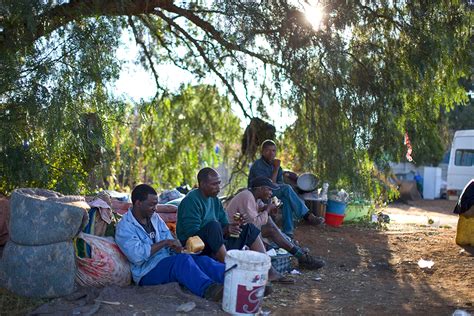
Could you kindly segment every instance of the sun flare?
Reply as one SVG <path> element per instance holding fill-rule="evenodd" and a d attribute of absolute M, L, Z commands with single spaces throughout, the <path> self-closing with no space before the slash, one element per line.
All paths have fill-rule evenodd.
<path fill-rule="evenodd" d="M 319 3 L 319 2 L 309 0 L 309 1 L 303 3 L 303 5 L 305 17 L 315 30 L 319 30 L 321 27 L 322 22 L 324 15 L 324 9 Z"/>

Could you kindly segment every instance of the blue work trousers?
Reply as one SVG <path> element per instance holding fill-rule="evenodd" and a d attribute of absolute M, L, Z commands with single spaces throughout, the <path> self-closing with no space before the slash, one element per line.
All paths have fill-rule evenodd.
<path fill-rule="evenodd" d="M 139 285 L 158 285 L 173 282 L 177 282 L 185 287 L 194 294 L 203 297 L 206 289 L 213 283 L 224 284 L 224 277 L 225 265 L 206 256 L 201 256 L 185 254 L 178 254 L 166 258 L 158 262 L 156 266 L 140 280 Z"/>
<path fill-rule="evenodd" d="M 293 236 L 294 226 L 293 218 L 300 220 L 309 210 L 302 200 L 298 196 L 291 186 L 286 184 L 278 184 L 279 189 L 273 191 L 273 195 L 279 198 L 283 203 L 282 207 L 283 227 L 283 233 Z"/>

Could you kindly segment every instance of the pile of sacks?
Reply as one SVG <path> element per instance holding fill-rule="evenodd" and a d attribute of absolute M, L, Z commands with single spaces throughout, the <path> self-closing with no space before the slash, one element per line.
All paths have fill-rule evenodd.
<path fill-rule="evenodd" d="M 1 263 L 1 271 L 5 287 L 18 295 L 33 297 L 57 297 L 72 293 L 75 289 L 75 281 L 76 267 L 73 243 L 73 239 L 81 230 L 88 220 L 87 215 L 88 205 L 81 196 L 66 196 L 53 191 L 41 189 L 17 189 L 12 194 L 10 202 L 10 239 L 5 246 Z"/>

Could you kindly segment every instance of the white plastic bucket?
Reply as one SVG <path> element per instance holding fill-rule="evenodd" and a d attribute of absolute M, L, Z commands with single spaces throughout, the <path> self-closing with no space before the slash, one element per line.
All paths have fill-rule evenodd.
<path fill-rule="evenodd" d="M 225 265 L 226 271 L 229 270 L 225 275 L 222 307 L 224 311 L 233 315 L 243 315 L 254 314 L 258 312 L 263 299 L 265 288 L 268 278 L 268 271 L 271 266 L 271 259 L 267 254 L 251 251 L 229 250 L 225 258 Z"/>

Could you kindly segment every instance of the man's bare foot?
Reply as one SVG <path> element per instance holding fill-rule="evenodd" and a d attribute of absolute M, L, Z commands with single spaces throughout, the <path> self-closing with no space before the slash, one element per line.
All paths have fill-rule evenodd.
<path fill-rule="evenodd" d="M 268 273 L 268 277 L 269 281 L 274 281 L 282 277 L 282 274 L 277 271 L 272 267 L 271 267 Z"/>
<path fill-rule="evenodd" d="M 268 276 L 269 274 L 269 281 L 273 283 L 286 284 L 294 284 L 295 282 L 294 280 L 288 277 L 286 277 L 277 271 L 272 267 L 269 271 Z"/>

